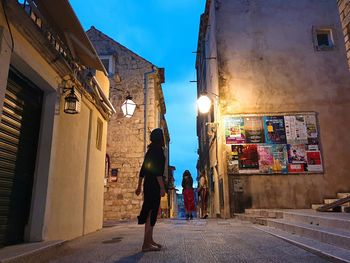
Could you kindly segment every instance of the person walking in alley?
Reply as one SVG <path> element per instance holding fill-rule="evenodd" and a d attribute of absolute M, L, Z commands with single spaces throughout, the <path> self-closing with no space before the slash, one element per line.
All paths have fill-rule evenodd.
<path fill-rule="evenodd" d="M 199 179 L 197 191 L 200 199 L 200 213 L 202 218 L 205 219 L 208 217 L 207 211 L 208 195 L 208 189 L 206 176 L 204 172 L 202 172 Z"/>
<path fill-rule="evenodd" d="M 183 174 L 182 186 L 183 190 L 183 195 L 185 208 L 186 214 L 186 219 L 191 219 L 192 221 L 193 217 L 192 212 L 195 212 L 194 192 L 193 189 L 193 179 L 190 172 L 187 170 L 185 170 Z"/>
<path fill-rule="evenodd" d="M 142 252 L 153 251 L 159 251 L 162 246 L 153 240 L 153 228 L 157 220 L 157 216 L 160 204 L 161 197 L 165 196 L 165 192 L 163 180 L 163 176 L 165 164 L 165 158 L 163 150 L 164 144 L 163 130 L 158 128 L 152 131 L 150 137 L 151 142 L 148 146 L 148 149 L 143 162 L 139 175 L 138 185 L 135 191 L 135 195 L 140 195 L 142 182 L 144 178 L 143 186 L 144 200 L 138 219 L 138 224 L 145 224 L 144 240 L 142 247 Z"/>

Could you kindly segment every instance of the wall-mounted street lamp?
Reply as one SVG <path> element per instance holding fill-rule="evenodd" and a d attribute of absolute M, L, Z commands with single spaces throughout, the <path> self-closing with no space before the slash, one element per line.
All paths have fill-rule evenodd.
<path fill-rule="evenodd" d="M 131 118 L 133 115 L 136 108 L 136 103 L 133 101 L 131 96 L 129 94 L 126 98 L 126 99 L 122 105 L 121 108 L 123 112 L 124 117 L 129 118 Z"/>
<path fill-rule="evenodd" d="M 63 91 L 64 93 L 69 90 L 70 91 L 68 95 L 65 96 L 64 101 L 65 99 L 64 106 L 64 112 L 68 114 L 78 114 L 79 112 L 79 100 L 75 93 L 75 91 L 74 86 L 70 88 L 64 88 Z"/>
<path fill-rule="evenodd" d="M 197 100 L 197 105 L 199 112 L 205 114 L 209 112 L 212 105 L 212 100 L 209 98 L 208 93 L 211 95 L 214 95 L 216 98 L 217 100 L 219 97 L 220 96 L 212 92 L 206 91 L 203 92 L 201 92 L 201 94 Z"/>
<path fill-rule="evenodd" d="M 130 118 L 132 117 L 135 111 L 137 106 L 135 102 L 132 100 L 132 96 L 130 95 L 129 91 L 125 91 L 125 90 L 120 88 L 114 87 L 112 88 L 111 86 L 111 89 L 114 89 L 121 92 L 127 92 L 127 95 L 124 102 L 123 103 L 121 107 L 121 109 L 123 113 L 123 117 Z"/>
<path fill-rule="evenodd" d="M 205 94 L 204 94 L 200 96 L 197 101 L 197 106 L 199 111 L 204 114 L 209 112 L 211 107 L 211 101 L 209 97 Z"/>

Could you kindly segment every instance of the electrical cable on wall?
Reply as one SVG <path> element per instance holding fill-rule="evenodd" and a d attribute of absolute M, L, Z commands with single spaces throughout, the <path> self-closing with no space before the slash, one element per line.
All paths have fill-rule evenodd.
<path fill-rule="evenodd" d="M 7 24 L 11 39 L 11 45 L 12 43 L 11 49 L 12 54 L 14 50 L 14 41 L 12 32 L 8 19 L 6 11 L 6 8 L 5 8 L 7 5 L 6 0 L 2 0 L 1 2 L 5 18 Z"/>

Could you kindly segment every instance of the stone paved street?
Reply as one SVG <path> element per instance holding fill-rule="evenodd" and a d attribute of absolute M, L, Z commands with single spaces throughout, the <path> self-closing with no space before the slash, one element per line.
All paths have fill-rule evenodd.
<path fill-rule="evenodd" d="M 195 220 L 191 221 L 179 220 L 163 220 L 156 225 L 155 232 L 155 240 L 163 244 L 164 248 L 159 252 L 150 252 L 144 253 L 140 252 L 143 235 L 143 226 L 136 225 L 136 222 L 120 223 L 113 227 L 109 227 L 95 233 L 70 241 L 48 253 L 37 255 L 30 260 L 26 259 L 25 262 L 75 263 L 82 262 L 106 262 L 110 263 L 125 262 L 248 262 L 329 262 L 300 248 L 256 229 L 252 224 L 232 219 L 228 220 L 213 220 Z"/>

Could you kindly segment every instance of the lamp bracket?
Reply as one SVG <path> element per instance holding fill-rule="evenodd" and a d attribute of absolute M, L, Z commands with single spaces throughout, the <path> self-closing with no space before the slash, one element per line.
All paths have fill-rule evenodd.
<path fill-rule="evenodd" d="M 217 129 L 219 125 L 219 123 L 215 122 L 207 122 L 205 125 L 208 127 L 207 132 L 209 136 L 213 136 L 217 131 Z"/>
<path fill-rule="evenodd" d="M 206 122 L 205 125 L 211 127 L 213 126 L 218 127 L 219 125 L 219 123 L 217 122 Z"/>
<path fill-rule="evenodd" d="M 213 95 L 218 98 L 219 98 L 219 95 L 209 91 L 205 90 L 201 92 L 201 95 L 209 95 L 207 94 Z"/>
<path fill-rule="evenodd" d="M 70 87 L 62 87 L 61 89 L 61 93 L 62 95 L 68 92 L 69 91 L 70 91 L 74 90 L 74 86 Z"/>
<path fill-rule="evenodd" d="M 208 130 L 210 130 L 212 132 L 216 132 L 219 125 L 219 123 L 215 122 L 208 122 L 204 125 L 208 126 Z"/>

